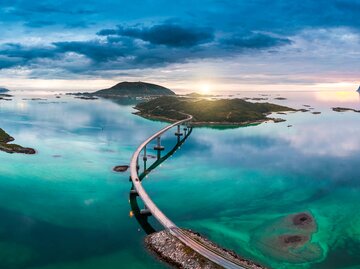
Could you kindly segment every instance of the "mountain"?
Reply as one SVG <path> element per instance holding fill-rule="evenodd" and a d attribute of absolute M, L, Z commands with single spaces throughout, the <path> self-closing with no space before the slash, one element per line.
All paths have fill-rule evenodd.
<path fill-rule="evenodd" d="M 360 93 L 360 85 L 357 91 L 358 92 Z"/>
<path fill-rule="evenodd" d="M 93 95 L 104 97 L 112 98 L 123 97 L 134 97 L 155 96 L 162 96 L 175 95 L 175 93 L 169 89 L 159 85 L 143 82 L 122 82 L 117 84 L 110 88 L 97 91 Z"/>
<path fill-rule="evenodd" d="M 9 90 L 5 88 L 0 87 L 0 93 L 10 92 L 9 91 Z"/>

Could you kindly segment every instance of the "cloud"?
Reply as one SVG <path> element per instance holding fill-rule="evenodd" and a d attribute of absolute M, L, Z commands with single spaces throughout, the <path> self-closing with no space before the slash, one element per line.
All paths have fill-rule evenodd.
<path fill-rule="evenodd" d="M 354 73 L 359 61 L 358 50 L 360 22 L 357 18 L 360 5 L 359 0 L 305 0 L 294 3 L 287 0 L 274 0 L 270 6 L 266 0 L 253 1 L 213 0 L 192 1 L 182 0 L 178 2 L 159 0 L 155 5 L 153 1 L 134 0 L 129 2 L 110 0 L 100 2 L 95 0 L 63 1 L 47 0 L 41 1 L 3 0 L 0 9 L 0 25 L 5 26 L 0 41 L 0 69 L 24 67 L 31 73 L 52 77 L 57 75 L 71 77 L 92 74 L 104 76 L 125 70 L 145 70 L 177 64 L 218 61 L 227 61 L 227 64 L 219 64 L 215 73 L 225 73 L 227 66 L 231 66 L 231 73 L 244 73 L 239 58 L 247 61 L 245 69 L 254 72 L 246 76 L 258 79 L 264 77 L 281 82 L 290 77 L 303 82 L 308 78 L 307 72 L 312 73 L 311 81 L 326 77 L 332 71 L 331 77 L 340 70 L 344 74 Z"/>
<path fill-rule="evenodd" d="M 53 43 L 56 47 L 58 52 L 64 53 L 69 52 L 74 52 L 78 54 L 84 55 L 96 62 L 103 62 L 107 61 L 114 60 L 119 57 L 124 57 L 126 52 L 129 53 L 132 49 L 128 47 L 123 47 L 120 43 L 113 44 L 115 43 L 104 42 L 97 40 L 89 40 L 91 41 L 73 42 L 57 42 Z"/>
<path fill-rule="evenodd" d="M 276 37 L 262 33 L 251 33 L 247 35 L 236 35 L 230 38 L 224 39 L 221 41 L 225 44 L 224 45 L 236 47 L 241 48 L 256 49 L 260 49 L 273 47 L 278 46 L 291 44 L 293 42 L 288 38 L 284 38 Z"/>
<path fill-rule="evenodd" d="M 124 36 L 139 39 L 149 42 L 156 45 L 163 45 L 171 47 L 190 47 L 209 42 L 213 40 L 214 38 L 213 30 L 209 28 L 203 28 L 191 26 L 187 26 L 172 24 L 160 24 L 149 27 L 130 27 L 118 26 L 117 29 L 104 29 L 97 33 L 100 35 L 104 36 L 113 35 Z"/>

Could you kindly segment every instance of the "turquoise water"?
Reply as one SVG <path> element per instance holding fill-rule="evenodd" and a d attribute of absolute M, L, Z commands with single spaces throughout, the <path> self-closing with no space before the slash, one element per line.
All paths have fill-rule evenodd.
<path fill-rule="evenodd" d="M 183 146 L 144 180 L 144 185 L 159 207 L 180 226 L 190 228 L 202 233 L 223 246 L 233 249 L 238 253 L 273 268 L 360 268 L 360 215 L 358 210 L 360 181 L 360 114 L 351 112 L 341 113 L 331 111 L 332 106 L 342 106 L 360 109 L 359 95 L 355 93 L 270 93 L 270 101 L 301 108 L 305 103 L 323 113 L 315 116 L 309 112 L 275 116 L 286 118 L 286 122 L 231 129 L 196 128 Z M 131 105 L 116 104 L 107 100 L 80 100 L 67 96 L 57 99 L 52 95 L 46 96 L 47 100 L 23 100 L 25 93 L 17 93 L 13 101 L 0 101 L 0 126 L 16 138 L 17 143 L 35 148 L 39 153 L 33 156 L 0 153 L 0 268 L 66 269 L 71 268 L 167 268 L 146 251 L 143 244 L 144 233 L 135 219 L 130 217 L 128 173 L 113 173 L 112 166 L 127 164 L 134 150 L 145 138 L 167 124 L 143 119 L 133 114 Z M 299 249 L 284 249 L 277 245 L 276 236 L 295 232 L 286 226 L 286 216 L 300 212 L 308 212 L 314 217 L 317 227 L 306 244 Z M 164 136 L 164 143 L 167 148 L 176 143 L 172 133 Z M 283 101 L 272 99 L 279 95 L 289 98 Z M 241 93 L 240 96 L 258 96 L 258 93 Z"/>

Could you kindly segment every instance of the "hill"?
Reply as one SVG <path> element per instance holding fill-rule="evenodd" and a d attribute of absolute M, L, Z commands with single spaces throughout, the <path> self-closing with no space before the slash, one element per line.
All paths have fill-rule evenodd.
<path fill-rule="evenodd" d="M 138 114 L 144 117 L 154 119 L 163 119 L 169 121 L 174 121 L 186 118 L 185 114 L 189 114 L 193 116 L 193 123 L 199 125 L 244 125 L 254 123 L 260 123 L 267 120 L 272 120 L 266 116 L 273 112 L 295 111 L 294 109 L 287 107 L 269 103 L 256 103 L 248 102 L 242 99 L 228 99 L 210 100 L 194 98 L 188 98 L 164 96 L 136 105 L 135 109 L 139 110 Z M 271 119 L 276 120 L 280 119 Z"/>
<path fill-rule="evenodd" d="M 0 93 L 10 92 L 9 91 L 9 90 L 5 88 L 0 87 Z"/>
<path fill-rule="evenodd" d="M 169 89 L 159 85 L 143 82 L 122 82 L 117 84 L 110 88 L 97 91 L 93 95 L 110 98 L 125 97 L 135 97 L 154 96 L 175 95 L 175 93 Z"/>
<path fill-rule="evenodd" d="M 357 92 L 359 92 L 360 94 L 360 85 L 359 88 L 358 87 Z"/>

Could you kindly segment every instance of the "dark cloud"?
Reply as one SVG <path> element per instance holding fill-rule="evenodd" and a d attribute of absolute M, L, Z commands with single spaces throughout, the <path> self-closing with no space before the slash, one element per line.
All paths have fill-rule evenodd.
<path fill-rule="evenodd" d="M 268 35 L 261 33 L 251 33 L 247 35 L 235 35 L 234 37 L 228 38 L 222 40 L 223 44 L 227 46 L 231 46 L 240 48 L 253 49 L 262 49 L 267 48 L 284 45 L 291 44 L 292 42 L 290 39 L 286 38 L 281 38 Z"/>
<path fill-rule="evenodd" d="M 129 53 L 132 49 L 128 47 L 126 48 L 119 43 L 115 44 L 107 42 L 103 42 L 95 40 L 90 41 L 76 42 L 57 42 L 53 43 L 57 48 L 56 52 L 66 53 L 67 52 L 74 52 L 79 54 L 84 55 L 96 62 L 102 62 L 107 61 L 114 60 L 119 57 L 124 57 L 125 53 Z"/>
<path fill-rule="evenodd" d="M 151 43 L 157 45 L 165 45 L 171 47 L 190 47 L 205 43 L 212 41 L 214 37 L 213 30 L 209 28 L 203 28 L 191 26 L 185 26 L 173 24 L 161 24 L 150 27 L 128 27 L 120 26 L 116 29 L 105 29 L 98 32 L 98 35 L 114 35 L 125 36 L 140 39 Z"/>
<path fill-rule="evenodd" d="M 0 50 L 0 56 L 5 56 L 9 58 L 16 58 L 23 59 L 25 63 L 26 61 L 38 58 L 45 58 L 54 57 L 54 48 L 50 47 L 46 47 L 36 46 L 27 47 L 21 44 L 15 43 L 6 43 Z"/>

